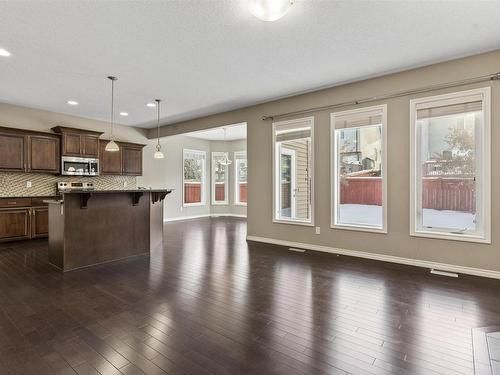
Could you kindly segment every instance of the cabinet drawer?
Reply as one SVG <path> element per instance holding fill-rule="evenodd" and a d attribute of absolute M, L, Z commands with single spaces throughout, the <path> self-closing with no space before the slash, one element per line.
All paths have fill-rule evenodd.
<path fill-rule="evenodd" d="M 31 205 L 31 198 L 0 198 L 0 208 L 19 207 L 30 207 Z"/>

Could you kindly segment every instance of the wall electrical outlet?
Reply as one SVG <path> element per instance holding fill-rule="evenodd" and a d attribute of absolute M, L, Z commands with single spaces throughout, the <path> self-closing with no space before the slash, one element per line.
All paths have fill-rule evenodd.
<path fill-rule="evenodd" d="M 27 188 L 31 188 L 32 186 L 32 182 L 31 181 L 27 181 L 26 184 L 26 186 Z"/>
<path fill-rule="evenodd" d="M 128 184 L 127 181 L 123 181 L 123 187 L 127 187 Z"/>
<path fill-rule="evenodd" d="M 320 227 L 316 226 L 318 227 L 315 227 L 315 234 L 318 235 L 320 234 Z"/>

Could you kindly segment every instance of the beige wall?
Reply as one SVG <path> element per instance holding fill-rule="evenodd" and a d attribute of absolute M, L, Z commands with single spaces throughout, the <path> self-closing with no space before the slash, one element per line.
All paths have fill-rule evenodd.
<path fill-rule="evenodd" d="M 468 78 L 500 71 L 500 50 L 489 53 L 319 91 L 203 118 L 165 126 L 161 131 L 163 136 L 247 121 L 249 179 L 248 235 L 327 246 L 457 265 L 500 271 L 500 233 L 497 229 L 500 223 L 500 161 L 500 138 L 500 82 L 485 83 L 438 91 L 421 95 L 426 96 L 492 85 L 492 245 L 443 240 L 409 237 L 409 100 L 415 96 L 370 103 L 369 105 L 388 103 L 388 234 L 378 234 L 329 229 L 330 217 L 330 176 L 329 145 L 330 111 L 312 113 L 315 119 L 315 223 L 322 228 L 320 236 L 313 233 L 315 228 L 272 223 L 272 167 L 271 122 L 261 120 L 262 115 L 292 111 L 336 103 Z"/>

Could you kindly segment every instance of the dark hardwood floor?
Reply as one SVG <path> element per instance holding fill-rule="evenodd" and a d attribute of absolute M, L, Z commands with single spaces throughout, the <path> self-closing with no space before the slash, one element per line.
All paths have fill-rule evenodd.
<path fill-rule="evenodd" d="M 428 270 L 312 252 L 296 253 L 282 248 L 246 243 L 246 223 L 239 218 L 219 218 L 170 223 L 166 225 L 164 250 L 155 252 L 150 257 L 139 257 L 63 274 L 47 265 L 47 240 L 35 240 L 0 245 L 0 374 L 199 374 L 203 375 L 274 374 L 474 374 L 471 328 L 499 325 L 500 321 L 500 281 L 472 277 L 448 278 L 428 274 Z"/>

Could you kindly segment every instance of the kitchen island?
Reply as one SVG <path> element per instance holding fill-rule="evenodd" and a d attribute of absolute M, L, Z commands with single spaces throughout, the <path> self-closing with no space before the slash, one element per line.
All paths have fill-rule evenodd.
<path fill-rule="evenodd" d="M 74 190 L 61 193 L 61 200 L 48 200 L 49 210 L 49 263 L 63 271 L 67 271 L 138 255 L 147 255 L 155 248 L 162 246 L 163 240 L 163 203 L 165 198 L 172 190 L 165 189 L 157 190 L 134 189 L 132 190 L 106 190 L 102 191 Z"/>

